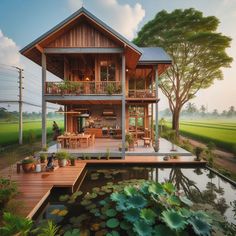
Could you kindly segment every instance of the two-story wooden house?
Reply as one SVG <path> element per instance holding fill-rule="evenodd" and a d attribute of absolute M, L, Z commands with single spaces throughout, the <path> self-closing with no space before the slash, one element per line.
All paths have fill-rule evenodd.
<path fill-rule="evenodd" d="M 95 142 L 99 139 L 106 140 L 109 149 L 109 140 L 119 139 L 122 144 L 120 152 L 124 158 L 125 154 L 125 137 L 127 132 L 132 133 L 136 139 L 146 138 L 150 138 L 156 151 L 158 147 L 158 76 L 165 71 L 167 67 L 171 64 L 171 59 L 163 49 L 156 47 L 148 48 L 150 47 L 142 48 L 138 47 L 108 26 L 84 8 L 82 8 L 76 12 L 21 50 L 22 54 L 42 67 L 42 146 L 45 147 L 47 142 L 46 137 L 46 102 L 55 103 L 61 105 L 60 111 L 65 114 L 65 131 L 72 133 L 80 133 L 84 132 L 88 133 L 95 134 Z M 61 82 L 47 82 L 47 70 L 61 79 Z M 155 119 L 155 132 L 154 129 L 154 117 Z"/>

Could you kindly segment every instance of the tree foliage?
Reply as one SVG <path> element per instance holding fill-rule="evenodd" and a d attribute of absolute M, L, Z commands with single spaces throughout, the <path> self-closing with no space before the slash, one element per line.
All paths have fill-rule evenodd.
<path fill-rule="evenodd" d="M 224 78 L 221 69 L 223 67 L 229 67 L 233 59 L 227 55 L 226 50 L 230 45 L 231 39 L 217 32 L 217 28 L 220 22 L 216 17 L 212 16 L 205 17 L 200 11 L 191 8 L 186 10 L 177 9 L 170 13 L 164 10 L 158 13 L 153 20 L 149 21 L 140 31 L 137 37 L 133 42 L 139 46 L 158 46 L 164 48 L 168 54 L 172 57 L 173 64 L 160 79 L 160 87 L 162 91 L 168 99 L 170 109 L 172 113 L 172 128 L 178 132 L 179 124 L 179 115 L 183 105 L 195 96 L 199 89 L 207 88 L 213 84 L 214 80 L 219 80 Z"/>

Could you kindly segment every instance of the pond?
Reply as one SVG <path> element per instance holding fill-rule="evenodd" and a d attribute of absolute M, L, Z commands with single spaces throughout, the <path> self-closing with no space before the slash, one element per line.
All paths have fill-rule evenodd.
<path fill-rule="evenodd" d="M 52 219 L 60 225 L 64 231 L 71 228 L 84 228 L 88 235 L 106 235 L 109 230 L 107 226 L 107 222 L 115 213 L 105 201 L 110 198 L 113 191 L 121 191 L 124 186 L 130 186 L 139 184 L 147 180 L 162 183 L 167 182 L 171 182 L 179 192 L 183 193 L 194 203 L 194 207 L 198 210 L 209 211 L 216 211 L 226 218 L 228 222 L 236 224 L 235 211 L 236 188 L 232 185 L 208 169 L 200 168 L 169 168 L 147 167 L 134 166 L 130 167 L 99 167 L 101 168 L 88 167 L 86 175 L 78 191 L 74 195 L 69 195 L 58 191 L 53 194 L 48 204 L 38 219 L 38 220 L 47 219 Z M 121 236 L 126 234 L 125 226 L 118 230 Z"/>

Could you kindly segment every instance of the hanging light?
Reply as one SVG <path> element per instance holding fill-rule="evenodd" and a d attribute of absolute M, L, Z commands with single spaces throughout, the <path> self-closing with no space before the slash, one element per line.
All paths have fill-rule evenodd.
<path fill-rule="evenodd" d="M 85 81 L 90 81 L 90 79 L 91 78 L 87 77 L 86 76 Z"/>

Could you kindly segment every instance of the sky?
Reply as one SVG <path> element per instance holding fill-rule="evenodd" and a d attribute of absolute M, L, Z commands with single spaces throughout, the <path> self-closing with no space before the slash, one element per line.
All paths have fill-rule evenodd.
<path fill-rule="evenodd" d="M 236 16 L 236 0 L 142 0 L 138 1 L 132 0 L 42 0 L 0 0 L 0 78 L 8 72 L 6 65 L 19 66 L 23 67 L 25 71 L 24 86 L 24 95 L 27 101 L 32 101 L 38 104 L 41 102 L 40 93 L 41 82 L 40 80 L 41 72 L 40 67 L 22 56 L 17 51 L 50 29 L 58 23 L 80 8 L 82 4 L 91 12 L 106 23 L 129 39 L 132 40 L 144 24 L 153 19 L 156 13 L 164 9 L 169 12 L 179 8 L 183 9 L 192 7 L 203 12 L 205 16 L 214 15 L 221 21 L 218 31 L 232 38 L 231 48 L 226 50 L 231 57 L 236 58 L 236 32 L 235 28 Z M 191 101 L 199 107 L 204 104 L 211 111 L 216 108 L 220 111 L 227 109 L 232 105 L 236 107 L 236 61 L 234 60 L 230 68 L 223 69 L 224 81 L 216 81 L 210 88 L 199 91 L 196 97 Z M 17 96 L 17 87 L 13 81 L 16 73 L 11 69 L 11 78 L 12 94 L 5 96 L 4 89 L 7 84 L 6 80 L 0 80 L 0 101 L 3 97 L 10 96 Z M 161 110 L 168 107 L 167 99 L 161 93 L 159 106 Z M 6 71 L 2 71 L 5 67 Z M 26 109 L 33 109 L 31 107 Z"/>

